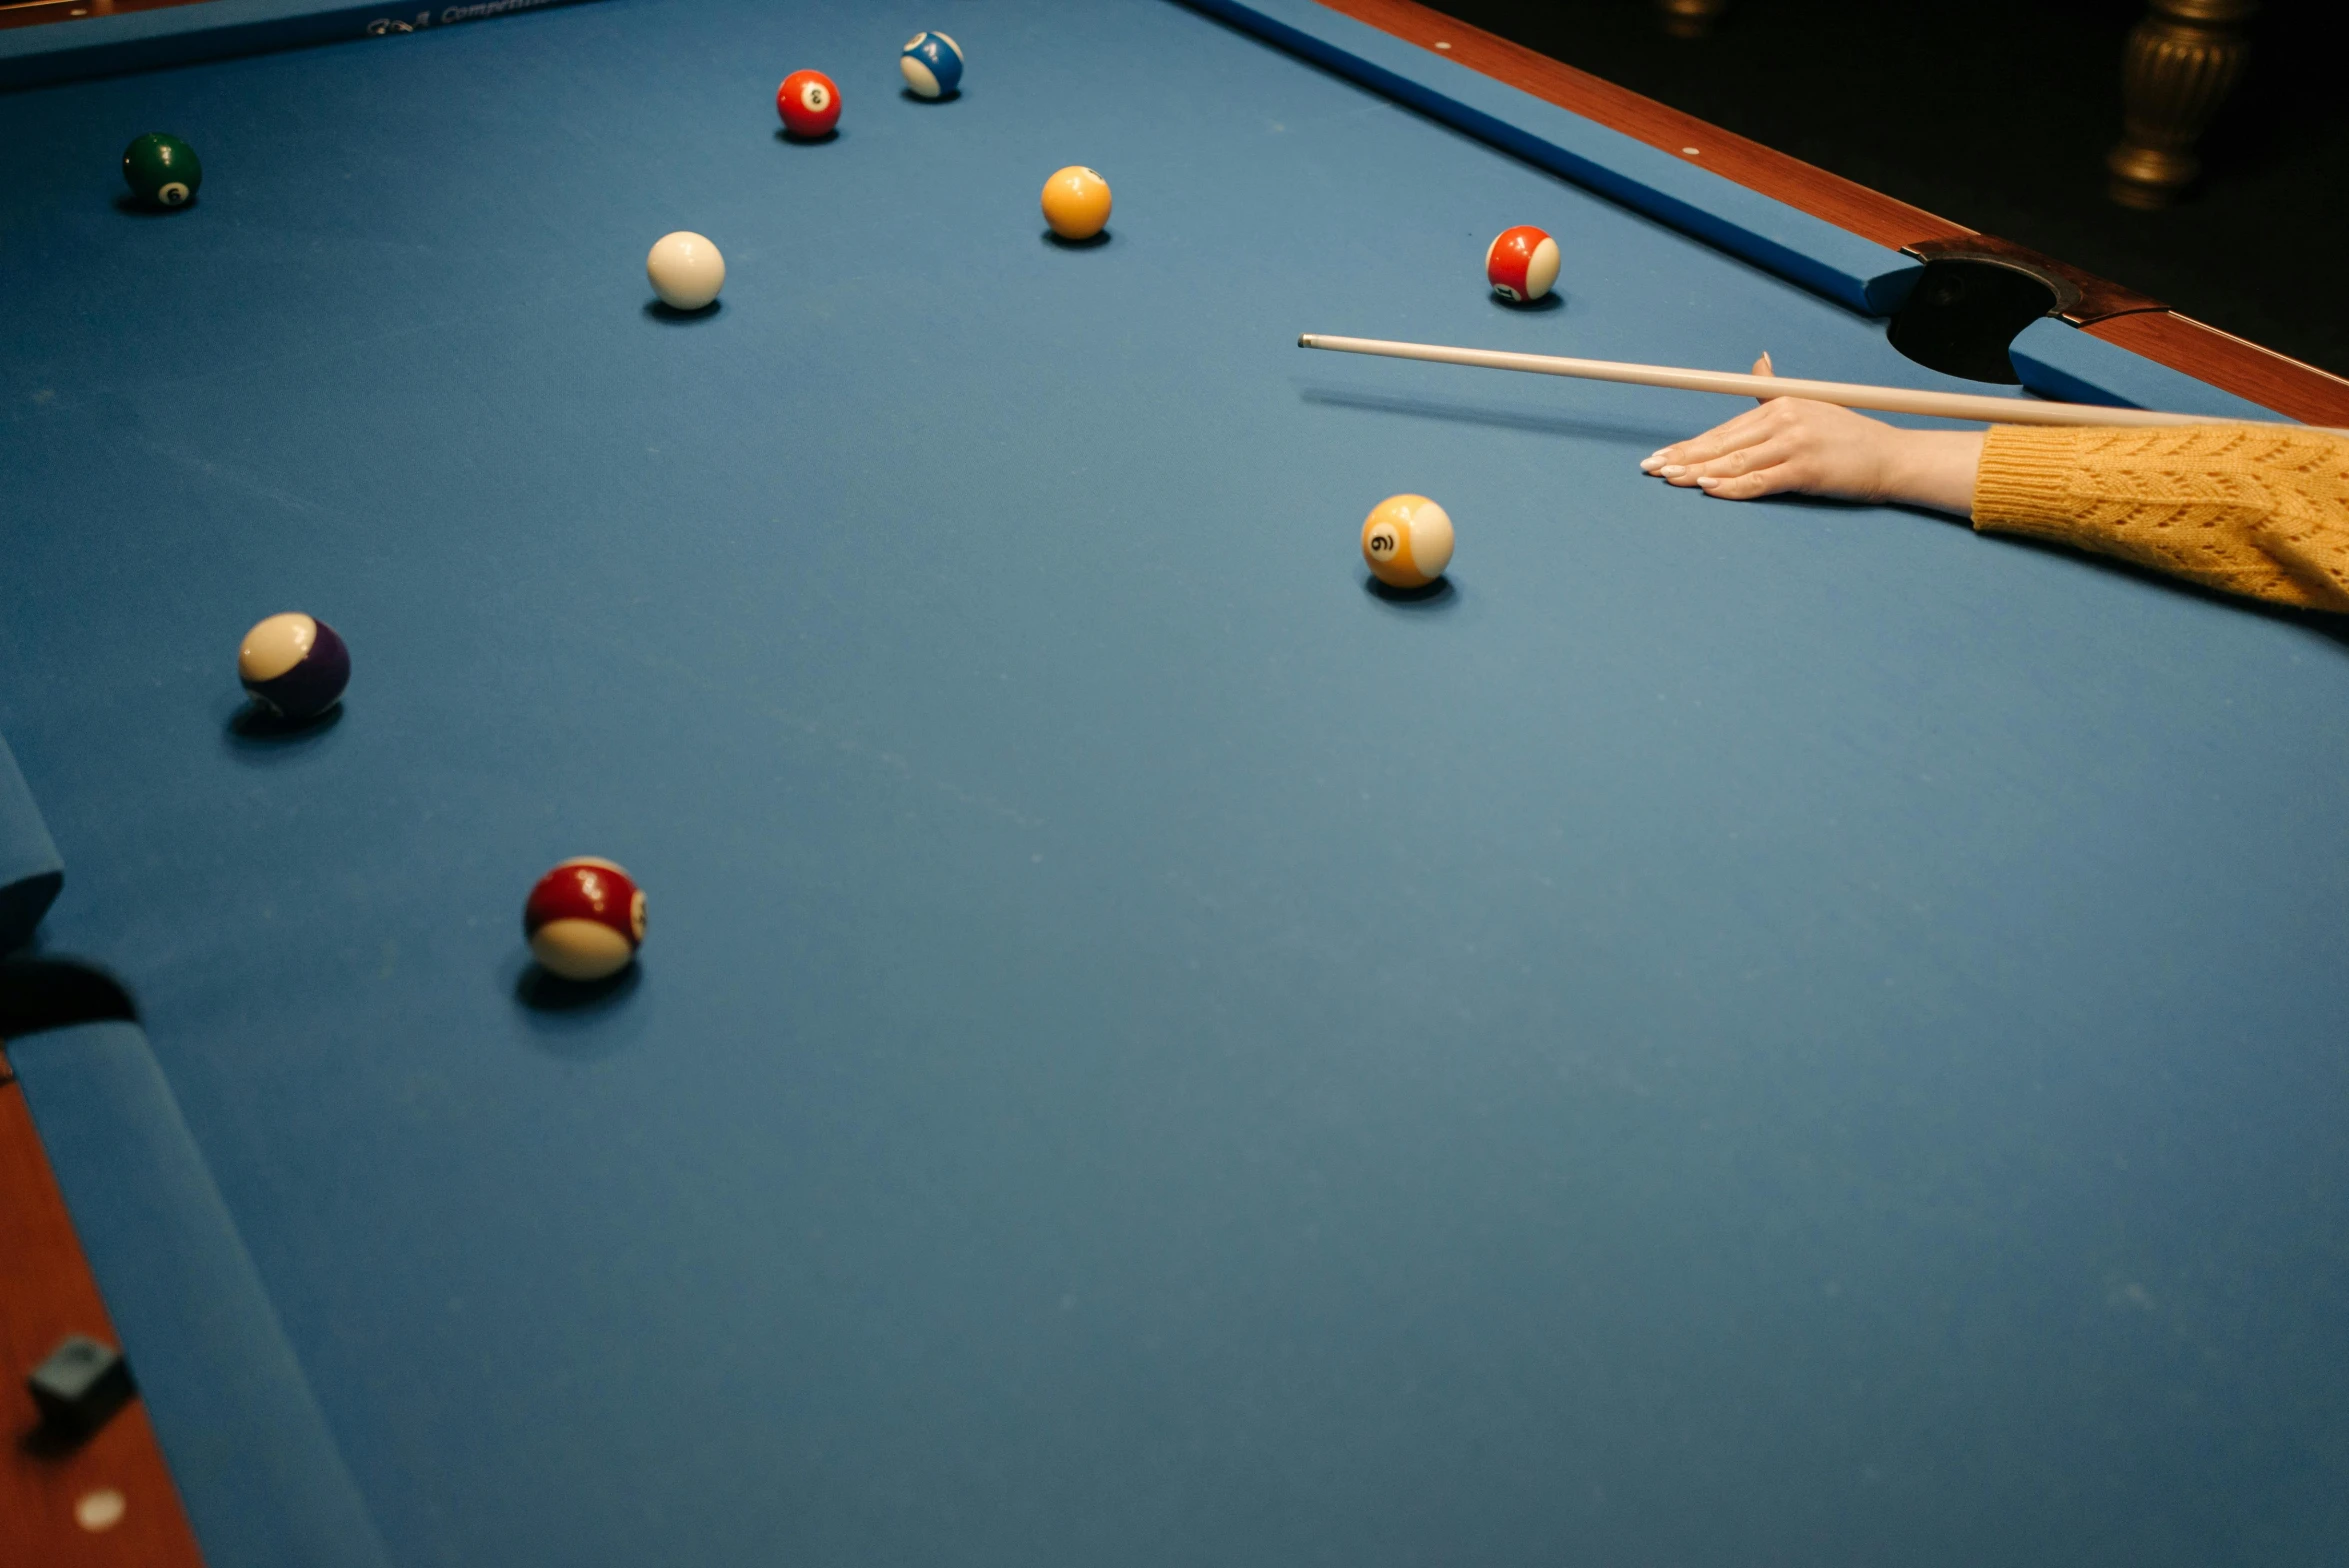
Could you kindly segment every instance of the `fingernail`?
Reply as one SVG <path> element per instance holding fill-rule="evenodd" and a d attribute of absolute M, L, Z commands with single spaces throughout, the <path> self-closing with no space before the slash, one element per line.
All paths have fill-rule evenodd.
<path fill-rule="evenodd" d="M 1686 465 L 1673 464 L 1664 466 L 1660 471 L 1661 475 L 1668 478 L 1676 478 L 1686 472 Z"/>
<path fill-rule="evenodd" d="M 1640 469 L 1646 473 L 1655 473 L 1659 466 L 1659 458 L 1651 455 L 1649 458 L 1643 459 L 1639 465 Z"/>
<path fill-rule="evenodd" d="M 1653 463 L 1661 459 L 1669 448 L 1665 449 L 1658 449 L 1643 460 L 1643 464 L 1648 463 Z"/>
<path fill-rule="evenodd" d="M 1717 476 L 1703 476 L 1696 481 L 1700 489 L 1711 490 L 1723 481 Z"/>

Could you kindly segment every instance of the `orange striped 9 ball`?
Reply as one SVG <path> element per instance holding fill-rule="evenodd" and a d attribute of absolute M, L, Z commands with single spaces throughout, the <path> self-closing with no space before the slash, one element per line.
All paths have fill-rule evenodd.
<path fill-rule="evenodd" d="M 1442 576 L 1453 555 L 1455 530 L 1445 509 L 1426 497 L 1414 493 L 1389 497 L 1372 510 L 1365 522 L 1361 539 L 1363 557 L 1374 577 L 1388 586 L 1406 589 L 1424 587 Z"/>

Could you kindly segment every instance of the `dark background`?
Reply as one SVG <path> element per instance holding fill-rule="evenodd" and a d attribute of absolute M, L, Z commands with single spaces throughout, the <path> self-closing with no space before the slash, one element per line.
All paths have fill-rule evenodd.
<path fill-rule="evenodd" d="M 2177 310 L 2338 373 L 2349 374 L 2349 250 L 2349 96 L 2340 82 L 2349 57 L 2349 7 L 2332 0 L 2275 0 L 2252 23 L 2254 54 L 2249 74 L 2204 144 L 2204 179 L 2173 209 L 2133 212 L 2106 198 L 2104 156 L 2120 137 L 2120 54 L 2143 0 L 1985 0 L 1923 5 L 1864 0 L 1736 0 L 1714 35 L 1694 41 L 1668 37 L 1650 0 L 1433 0 L 1438 9 L 1750 138 L 1987 233 L 2000 235 L 2162 299 Z"/>

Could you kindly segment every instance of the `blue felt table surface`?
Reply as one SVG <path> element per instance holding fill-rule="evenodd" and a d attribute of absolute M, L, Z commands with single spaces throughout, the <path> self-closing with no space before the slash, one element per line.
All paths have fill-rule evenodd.
<path fill-rule="evenodd" d="M 0 722 L 68 870 L 42 942 L 115 968 L 388 1556 L 403 1568 L 598 1564 L 2337 1563 L 2349 1544 L 2349 813 L 2349 648 L 2322 628 L 1912 513 L 1795 502 L 1735 507 L 1642 479 L 1637 459 L 1732 407 L 1693 396 L 1299 353 L 1301 329 L 1678 363 L 1936 386 L 1869 322 L 1164 0 L 945 0 L 928 8 L 613 0 L 377 43 L 245 59 L 0 97 L 14 175 L 0 190 Z M 615 857 L 650 890 L 651 935 L 636 980 L 590 1009 L 530 1007 L 518 909 L 535 875 L 566 853 Z M 299 606 L 345 634 L 357 669 L 340 722 L 293 740 L 241 734 L 233 652 L 248 623 Z M 1355 541 L 1365 512 L 1404 489 L 1441 499 L 1461 539 L 1448 596 L 1399 604 L 1367 592 Z M 206 160 L 201 201 L 165 218 L 118 207 L 120 147 L 141 130 L 178 130 Z M 680 226 L 724 248 L 722 306 L 688 323 L 650 313 L 641 257 Z M 1517 221 L 1559 237 L 1563 303 L 1511 311 L 1483 289 L 1483 246 Z M 1035 195 L 1065 162 L 1103 169 L 1118 199 L 1107 245 L 1050 244 Z M 837 141 L 778 141 L 773 84 L 801 64 L 830 70 L 847 104 Z M 894 52 L 920 26 L 953 32 L 971 62 L 959 101 L 901 97 Z M 203 1418 L 157 1407 L 167 1448 Z"/>

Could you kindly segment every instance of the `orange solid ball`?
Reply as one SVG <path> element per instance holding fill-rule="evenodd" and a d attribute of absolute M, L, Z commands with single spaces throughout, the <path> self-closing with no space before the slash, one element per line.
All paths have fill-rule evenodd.
<path fill-rule="evenodd" d="M 1088 240 L 1103 230 L 1111 213 L 1112 197 L 1107 181 L 1095 170 L 1082 166 L 1067 166 L 1055 172 L 1044 185 L 1041 201 L 1043 215 L 1055 234 L 1066 240 Z"/>

